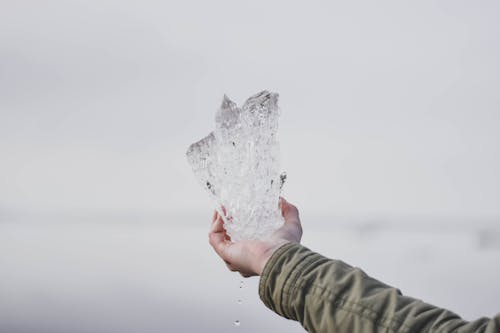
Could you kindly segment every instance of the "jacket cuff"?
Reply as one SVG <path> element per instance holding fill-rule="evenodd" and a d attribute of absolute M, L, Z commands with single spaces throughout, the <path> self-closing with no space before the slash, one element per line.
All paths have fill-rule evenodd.
<path fill-rule="evenodd" d="M 276 250 L 272 255 L 266 264 L 261 275 L 259 286 L 259 295 L 264 304 L 273 311 L 286 318 L 297 320 L 291 304 L 295 290 L 295 286 L 303 267 L 307 266 L 315 253 L 303 246 L 297 243 L 287 243 Z"/>

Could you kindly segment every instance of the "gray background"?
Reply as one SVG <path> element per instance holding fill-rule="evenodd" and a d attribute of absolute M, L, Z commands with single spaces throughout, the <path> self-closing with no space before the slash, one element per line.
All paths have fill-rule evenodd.
<path fill-rule="evenodd" d="M 214 127 L 214 114 L 225 93 L 238 102 L 263 89 L 279 92 L 282 111 L 279 136 L 282 147 L 282 167 L 289 174 L 284 196 L 299 206 L 305 231 L 304 244 L 329 256 L 345 260 L 413 296 L 455 310 L 468 319 L 500 312 L 500 174 L 500 43 L 500 4 L 496 1 L 356 1 L 344 2 L 318 1 L 183 1 L 1 1 L 0 5 L 0 332 L 147 332 L 302 331 L 296 324 L 275 316 L 262 305 L 256 294 L 258 279 L 248 279 L 240 292 L 238 276 L 228 273 L 209 247 L 206 236 L 212 209 L 207 195 L 196 182 L 184 157 L 187 146 L 207 133 Z M 237 318 L 243 323 L 236 329 L 231 323 Z"/>

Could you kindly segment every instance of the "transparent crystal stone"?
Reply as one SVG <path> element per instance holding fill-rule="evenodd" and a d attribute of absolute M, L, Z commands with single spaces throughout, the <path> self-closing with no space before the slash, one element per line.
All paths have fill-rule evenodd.
<path fill-rule="evenodd" d="M 278 94 L 264 91 L 249 98 L 240 108 L 225 95 L 221 105 L 216 114 L 215 130 L 201 140 L 191 145 L 187 152 L 187 158 L 196 177 L 207 190 L 214 200 L 217 211 L 223 216 L 225 228 L 232 241 L 247 239 L 263 239 L 269 236 L 284 223 L 278 204 L 283 184 L 286 176 L 280 173 L 279 152 L 279 144 L 276 138 L 279 117 Z"/>

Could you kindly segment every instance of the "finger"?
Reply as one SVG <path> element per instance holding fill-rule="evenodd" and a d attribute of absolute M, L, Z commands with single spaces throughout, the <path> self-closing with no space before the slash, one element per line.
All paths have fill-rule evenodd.
<path fill-rule="evenodd" d="M 209 236 L 209 241 L 210 245 L 214 248 L 215 252 L 224 260 L 228 259 L 227 250 L 230 245 L 230 243 L 225 240 L 224 235 L 225 234 L 219 233 L 210 233 Z"/>
<path fill-rule="evenodd" d="M 227 260 L 227 249 L 231 244 L 226 239 L 226 234 L 223 228 L 223 221 L 219 216 L 213 224 L 209 233 L 209 242 L 216 252 L 222 259 Z"/>
<path fill-rule="evenodd" d="M 216 220 L 218 216 L 218 213 L 215 209 L 212 219 L 212 223 L 214 223 Z"/>
<path fill-rule="evenodd" d="M 217 213 L 216 216 L 215 220 L 214 220 L 210 229 L 210 233 L 223 232 L 225 231 L 223 225 L 224 222 L 221 216 Z"/>
<path fill-rule="evenodd" d="M 217 218 L 213 221 L 212 226 L 210 230 L 210 232 L 224 232 L 224 239 L 227 241 L 231 241 L 231 239 L 229 235 L 227 233 L 224 228 L 224 222 L 221 215 L 220 216 L 216 210 L 214 217 Z M 219 225 L 218 220 L 219 219 L 222 221 Z"/>

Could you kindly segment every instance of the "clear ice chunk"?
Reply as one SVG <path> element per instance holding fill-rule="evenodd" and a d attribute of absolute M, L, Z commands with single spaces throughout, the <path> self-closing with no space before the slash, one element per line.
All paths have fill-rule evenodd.
<path fill-rule="evenodd" d="M 279 151 L 279 144 L 276 138 L 279 117 L 278 94 L 264 91 L 249 98 L 240 108 L 225 95 L 215 118 L 216 122 L 215 130 L 201 140 L 191 145 L 187 152 L 187 158 L 196 177 L 206 189 L 215 202 L 216 209 L 224 220 L 224 226 L 232 241 L 248 239 L 265 239 L 284 223 L 278 204 L 282 188 L 286 177 L 284 173 L 280 174 Z"/>

